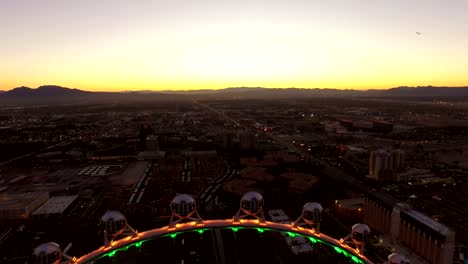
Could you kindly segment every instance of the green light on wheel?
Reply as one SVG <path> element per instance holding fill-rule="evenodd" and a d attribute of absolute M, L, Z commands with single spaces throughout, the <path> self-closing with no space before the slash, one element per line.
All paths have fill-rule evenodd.
<path fill-rule="evenodd" d="M 356 256 L 351 256 L 352 260 L 356 263 L 361 263 L 361 259 L 360 261 Z"/>
<path fill-rule="evenodd" d="M 283 234 L 287 234 L 289 237 L 293 238 L 297 236 L 308 238 L 311 243 L 314 244 L 320 243 L 333 248 L 337 254 L 340 254 L 346 257 L 351 261 L 356 264 L 363 264 L 365 263 L 360 257 L 356 256 L 352 253 L 344 249 L 340 246 L 331 244 L 314 236 L 304 235 L 300 233 L 291 232 L 285 231 L 281 231 Z M 105 257 L 111 257 L 109 258 L 117 257 L 116 254 L 119 251 L 125 251 L 129 250 L 133 245 L 137 248 L 142 247 L 143 243 L 149 240 L 141 240 L 133 243 L 111 251 L 102 255 L 98 259 Z M 234 236 L 240 229 L 256 229 L 260 235 L 267 231 L 280 231 L 273 229 L 266 227 L 253 227 L 233 226 L 230 227 L 225 227 L 226 229 L 230 229 L 234 232 Z M 194 229 L 162 235 L 161 237 L 165 237 L 169 236 L 173 239 L 175 239 L 179 233 L 193 232 L 196 231 L 201 235 L 207 230 L 211 230 L 211 228 L 194 228 Z"/>
<path fill-rule="evenodd" d="M 118 250 L 113 250 L 115 251 L 112 251 L 108 253 L 108 257 L 114 257 L 117 251 Z"/>
<path fill-rule="evenodd" d="M 335 251 L 338 253 L 342 253 L 342 249 L 336 246 L 334 246 Z"/>
<path fill-rule="evenodd" d="M 136 242 L 135 245 L 137 248 L 142 246 L 143 242 L 144 241 L 138 241 L 140 242 Z"/>

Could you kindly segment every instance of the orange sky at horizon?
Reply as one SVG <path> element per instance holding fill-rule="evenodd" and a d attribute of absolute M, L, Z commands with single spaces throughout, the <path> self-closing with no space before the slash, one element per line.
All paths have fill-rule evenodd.
<path fill-rule="evenodd" d="M 376 1 L 366 0 L 351 3 L 344 0 L 317 1 L 303 0 L 241 0 L 237 1 L 215 0 L 183 1 L 142 0 L 137 3 L 121 0 L 85 0 L 73 2 L 54 0 L 0 1 L 0 24 L 9 26 L 0 28 L 0 36 L 4 36 L 0 49 L 0 90 L 9 90 L 19 86 L 36 87 L 49 84 L 92 91 L 219 89 L 230 87 L 279 87 L 358 89 L 384 89 L 402 86 L 468 86 L 468 71 L 468 2 L 461 0 L 413 0 Z"/>

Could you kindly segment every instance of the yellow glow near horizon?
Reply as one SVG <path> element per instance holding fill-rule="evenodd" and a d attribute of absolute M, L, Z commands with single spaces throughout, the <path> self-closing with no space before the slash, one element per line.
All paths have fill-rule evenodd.
<path fill-rule="evenodd" d="M 414 13 L 393 10 L 386 6 L 363 5 L 358 9 L 339 0 L 331 0 L 331 4 L 339 11 L 327 9 L 327 5 L 312 4 L 308 1 L 292 0 L 298 7 L 279 1 L 266 6 L 262 0 L 252 0 L 251 6 L 242 0 L 238 7 L 230 2 L 223 2 L 227 7 L 210 0 L 202 0 L 201 7 L 191 6 L 183 10 L 178 6 L 163 5 L 161 1 L 142 1 L 144 7 L 134 6 L 127 11 L 124 1 L 104 1 L 95 9 L 102 11 L 111 6 L 109 13 L 94 17 L 88 15 L 94 2 L 85 0 L 70 7 L 53 0 L 46 0 L 51 8 L 49 16 L 35 20 L 39 15 L 32 13 L 24 18 L 18 15 L 25 11 L 12 3 L 0 3 L 0 10 L 12 4 L 18 18 L 9 16 L 18 22 L 13 27 L 0 29 L 0 35 L 5 36 L 0 51 L 0 90 L 6 90 L 19 86 L 35 87 L 50 84 L 89 90 L 164 90 L 219 89 L 228 87 L 255 86 L 278 88 L 294 87 L 305 88 L 347 88 L 358 89 L 389 88 L 403 85 L 468 86 L 468 34 L 463 34 L 464 27 L 459 26 L 464 19 L 461 15 L 450 27 L 450 32 L 436 24 L 422 12 L 417 18 L 429 25 L 428 35 L 419 36 L 405 28 L 413 20 Z M 436 3 L 432 3 L 429 12 L 440 12 Z M 387 18 L 383 19 L 369 16 L 371 11 Z M 456 11 L 442 11 L 456 19 Z M 180 14 L 175 18 L 162 13 L 161 8 L 170 14 Z M 408 5 L 405 1 L 395 0 L 397 5 Z M 67 11 L 63 15 L 53 8 Z M 145 8 L 157 13 L 144 12 Z M 74 18 L 79 22 L 69 23 Z M 124 16 L 129 22 L 122 22 Z M 32 1 L 30 5 L 40 5 Z M 30 22 L 22 24 L 22 19 Z"/>

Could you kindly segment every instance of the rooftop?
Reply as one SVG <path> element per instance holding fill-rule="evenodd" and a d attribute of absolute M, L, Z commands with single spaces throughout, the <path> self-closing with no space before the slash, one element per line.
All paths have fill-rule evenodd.
<path fill-rule="evenodd" d="M 382 192 L 369 192 L 367 196 L 369 198 L 380 203 L 384 206 L 392 210 L 395 205 L 399 202 L 398 199 L 397 199 L 390 195 L 386 193 Z"/>
<path fill-rule="evenodd" d="M 137 156 L 139 160 L 140 159 L 162 159 L 166 156 L 166 152 L 164 151 L 142 151 L 144 152 L 139 152 Z"/>
<path fill-rule="evenodd" d="M 347 208 L 350 209 L 359 209 L 363 207 L 364 205 L 364 198 L 360 197 L 356 198 L 352 198 L 340 200 L 337 200 L 337 204 L 341 207 Z"/>
<path fill-rule="evenodd" d="M 34 212 L 33 215 L 50 214 L 60 214 L 64 212 L 69 205 L 75 201 L 78 196 L 76 195 L 72 195 L 74 196 L 56 196 L 51 198 L 43 205 Z"/>
<path fill-rule="evenodd" d="M 209 156 L 217 156 L 217 154 L 216 150 L 207 150 L 205 151 L 183 151 L 182 154 L 187 157 L 192 157 Z"/>
<path fill-rule="evenodd" d="M 418 211 L 409 209 L 410 210 L 405 210 L 404 213 L 431 229 L 442 235 L 447 236 L 451 231 L 448 227 L 434 220 L 428 216 Z"/>
<path fill-rule="evenodd" d="M 268 211 L 268 214 L 272 221 L 281 223 L 282 221 L 286 221 L 290 222 L 290 220 L 289 218 L 282 209 L 274 209 L 276 210 L 272 210 Z"/>
<path fill-rule="evenodd" d="M 4 194 L 0 195 L 0 210 L 8 210 L 27 207 L 41 197 L 49 194 L 46 192 L 29 192 L 27 193 L 26 193 Z"/>

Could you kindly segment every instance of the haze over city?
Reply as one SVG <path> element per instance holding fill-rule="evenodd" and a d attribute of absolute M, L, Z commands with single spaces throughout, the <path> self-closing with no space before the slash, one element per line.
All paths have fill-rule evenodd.
<path fill-rule="evenodd" d="M 360 89 L 389 88 L 404 85 L 462 86 L 468 84 L 468 15 L 468 2 L 461 0 L 438 1 L 434 0 L 397 1 L 305 1 L 301 0 L 279 1 L 216 1 L 212 0 L 192 1 L 140 1 L 136 2 L 111 0 L 93 1 L 22 0 L 18 1 L 1 1 L 0 6 L 1 40 L 0 47 L 0 90 L 7 90 L 20 86 L 36 87 L 45 84 L 53 84 L 93 91 L 211 89 L 245 86 L 323 88 L 351 88 Z"/>

